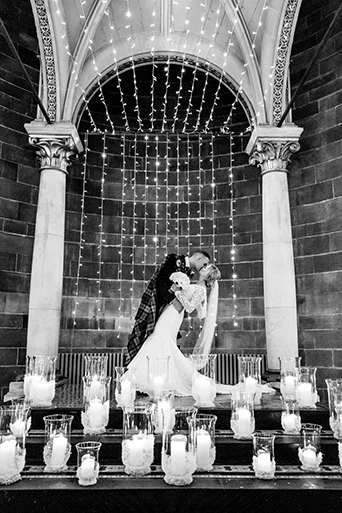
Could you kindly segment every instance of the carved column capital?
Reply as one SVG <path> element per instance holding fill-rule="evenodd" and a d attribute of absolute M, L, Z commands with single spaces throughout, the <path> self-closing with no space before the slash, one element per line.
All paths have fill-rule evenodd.
<path fill-rule="evenodd" d="M 272 171 L 280 171 L 287 172 L 287 166 L 292 155 L 300 149 L 298 140 L 303 129 L 293 125 L 286 125 L 280 128 L 267 125 L 262 125 L 255 128 L 247 147 L 247 153 L 250 155 L 249 160 L 250 165 L 259 165 L 263 174 Z"/>
<path fill-rule="evenodd" d="M 40 121 L 33 121 L 32 123 L 24 125 L 29 135 L 29 141 L 31 145 L 35 147 L 37 151 L 37 155 L 40 160 L 42 169 L 50 168 L 57 169 L 66 173 L 67 167 L 70 163 L 70 157 L 79 153 L 83 148 L 77 132 L 73 124 L 62 122 L 49 125 Z"/>

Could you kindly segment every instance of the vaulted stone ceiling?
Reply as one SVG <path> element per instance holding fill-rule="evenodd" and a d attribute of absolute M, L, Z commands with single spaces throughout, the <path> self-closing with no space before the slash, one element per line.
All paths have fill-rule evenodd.
<path fill-rule="evenodd" d="M 69 120 L 78 124 L 84 112 L 84 120 L 88 111 L 89 127 L 112 130 L 200 131 L 229 129 L 232 124 L 245 131 L 249 126 L 264 123 L 275 124 L 286 106 L 288 85 L 287 68 L 295 25 L 301 0 L 59 0 L 31 0 L 35 15 L 42 56 L 42 96 L 52 120 Z"/>

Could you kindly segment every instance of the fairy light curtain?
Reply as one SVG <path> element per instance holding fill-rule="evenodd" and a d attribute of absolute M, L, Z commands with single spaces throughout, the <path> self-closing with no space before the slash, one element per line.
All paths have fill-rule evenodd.
<path fill-rule="evenodd" d="M 229 264 L 232 275 L 227 277 L 232 285 L 235 306 L 235 261 L 233 171 L 232 139 L 230 135 L 154 133 L 125 133 L 112 134 L 102 133 L 88 133 L 85 138 L 85 158 L 82 176 L 83 180 L 79 254 L 77 262 L 77 271 L 73 325 L 75 329 L 81 325 L 84 311 L 80 305 L 87 301 L 93 317 L 93 329 L 116 329 L 118 338 L 130 329 L 143 291 L 156 266 L 170 253 L 190 254 L 194 248 L 207 249 L 218 264 Z M 216 138 L 225 148 L 228 161 L 224 168 L 220 168 L 215 150 Z M 219 247 L 222 243 L 222 228 L 225 224 L 225 235 L 230 254 L 218 255 Z M 87 297 L 82 297 L 80 280 L 85 276 L 91 281 Z M 187 336 L 196 326 L 197 319 L 188 317 Z M 217 223 L 221 223 L 221 234 Z"/>

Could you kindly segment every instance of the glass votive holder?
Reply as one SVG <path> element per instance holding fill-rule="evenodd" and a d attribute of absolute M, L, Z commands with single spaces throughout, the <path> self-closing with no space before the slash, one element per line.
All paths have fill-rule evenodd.
<path fill-rule="evenodd" d="M 302 447 L 299 447 L 298 451 L 299 459 L 302 464 L 301 469 L 305 471 L 319 471 L 322 460 L 322 454 L 320 451 L 320 439 L 322 426 L 316 424 L 306 423 L 302 425 Z"/>
<path fill-rule="evenodd" d="M 83 410 L 81 413 L 81 420 L 84 430 L 84 434 L 91 434 L 91 435 L 104 433 L 109 420 L 110 400 L 110 389 L 111 377 L 101 378 L 95 380 L 89 377 L 83 377 Z"/>
<path fill-rule="evenodd" d="M 88 486 L 96 484 L 98 479 L 100 466 L 99 461 L 99 454 L 100 448 L 102 444 L 99 442 L 95 442 L 89 441 L 87 442 L 81 442 L 76 444 L 77 456 L 77 473 L 78 483 L 82 486 Z"/>
<path fill-rule="evenodd" d="M 296 400 L 288 399 L 283 399 L 283 409 L 281 417 L 281 424 L 285 434 L 300 434 L 301 426 L 301 419 L 299 411 L 298 404 Z"/>
<path fill-rule="evenodd" d="M 52 405 L 52 401 L 55 395 L 56 357 L 44 356 L 26 356 L 26 371 L 24 379 L 24 387 L 25 401 L 33 407 L 44 407 Z"/>
<path fill-rule="evenodd" d="M 43 458 L 46 465 L 44 471 L 47 472 L 60 472 L 67 469 L 67 465 L 71 452 L 70 433 L 71 435 L 71 424 L 74 417 L 72 415 L 54 414 L 43 417 L 45 425 L 45 444 L 43 454 Z"/>
<path fill-rule="evenodd" d="M 238 391 L 231 394 L 231 417 L 230 424 L 231 428 L 234 433 L 233 438 L 238 439 L 251 439 L 255 429 L 254 406 L 254 400 L 255 394 L 251 394 L 239 391 Z"/>
<path fill-rule="evenodd" d="M 280 367 L 280 391 L 284 399 L 294 399 L 296 396 L 296 388 L 298 380 L 300 369 L 300 365 L 301 357 L 279 357 Z"/>
<path fill-rule="evenodd" d="M 1 406 L 0 411 L 0 485 L 6 485 L 11 484 L 21 479 L 21 473 L 24 468 L 25 464 L 26 451 L 25 446 L 25 432 L 18 437 L 12 434 L 10 427 L 13 416 L 13 411 L 12 407 Z"/>
<path fill-rule="evenodd" d="M 268 433 L 258 432 L 253 435 L 253 469 L 257 478 L 262 479 L 273 479 L 275 475 L 275 470 L 276 466 L 274 452 L 274 444 L 275 436 Z"/>
<path fill-rule="evenodd" d="M 197 413 L 197 408 L 191 407 L 188 408 L 184 407 L 175 409 L 175 423 L 171 432 L 164 432 L 162 442 L 162 469 L 165 474 L 164 481 L 168 484 L 178 486 L 182 486 L 191 484 L 193 480 L 193 474 L 196 470 L 196 449 L 194 420 Z"/>
<path fill-rule="evenodd" d="M 89 354 L 84 356 L 84 376 L 88 377 L 107 378 L 108 354 Z"/>
<path fill-rule="evenodd" d="M 160 434 L 164 432 L 164 431 L 169 432 L 171 431 L 174 425 L 175 421 L 174 396 L 173 392 L 164 392 L 159 395 L 156 399 L 152 409 L 152 420 L 154 428 L 154 434 Z"/>
<path fill-rule="evenodd" d="M 136 403 L 133 409 L 123 407 L 123 429 L 122 452 L 122 460 L 126 474 L 134 476 L 141 476 L 150 473 L 152 464 L 154 457 L 154 440 L 152 420 L 152 403 Z"/>
<path fill-rule="evenodd" d="M 199 471 L 209 471 L 213 469 L 213 465 L 216 457 L 215 436 L 215 425 L 217 420 L 217 416 L 210 414 L 199 414 L 197 413 L 193 420 L 189 420 L 194 423 L 194 430 L 196 449 L 196 469 Z"/>
<path fill-rule="evenodd" d="M 193 367 L 192 386 L 192 394 L 195 401 L 195 407 L 215 407 L 214 401 L 216 396 L 216 367 L 215 369 L 217 354 L 209 354 L 207 355 L 190 355 L 189 357 L 192 362 Z"/>
<path fill-rule="evenodd" d="M 299 408 L 316 408 L 317 397 L 316 382 L 316 372 L 317 368 L 313 367 L 301 367 L 300 370 L 297 387 L 296 388 L 296 397 L 298 404 Z"/>
<path fill-rule="evenodd" d="M 115 379 L 115 399 L 118 406 L 133 407 L 136 394 L 135 374 L 133 370 L 126 367 L 115 367 L 116 376 Z"/>
<path fill-rule="evenodd" d="M 261 364 L 262 356 L 238 356 L 238 364 L 239 382 L 241 390 L 247 394 L 255 394 L 254 399 L 254 404 L 260 404 L 261 396 Z"/>
<path fill-rule="evenodd" d="M 326 379 L 328 397 L 329 411 L 329 424 L 331 429 L 333 433 L 334 438 L 339 439 L 338 424 L 339 419 L 337 414 L 337 410 L 342 406 L 342 381 L 341 377 L 336 379 Z"/>
<path fill-rule="evenodd" d="M 7 412 L 10 416 L 10 421 L 9 426 L 11 434 L 18 438 L 22 438 L 27 435 L 31 425 L 30 407 L 26 403 L 22 402 L 17 402 L 19 403 L 14 403 L 10 406 L 6 407 Z"/>
<path fill-rule="evenodd" d="M 169 374 L 170 356 L 164 357 L 153 357 L 147 356 L 147 376 L 148 382 L 149 394 L 152 399 L 157 397 L 163 392 L 169 390 Z"/>

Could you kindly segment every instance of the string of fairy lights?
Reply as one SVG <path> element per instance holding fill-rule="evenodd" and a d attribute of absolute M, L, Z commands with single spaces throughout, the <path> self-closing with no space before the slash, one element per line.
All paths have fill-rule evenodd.
<path fill-rule="evenodd" d="M 128 308 L 126 304 L 128 295 L 131 303 L 130 314 L 132 319 L 136 310 L 135 283 L 141 279 L 146 283 L 149 277 L 151 265 L 157 265 L 170 250 L 191 253 L 192 246 L 206 248 L 209 239 L 203 224 L 208 223 L 208 211 L 211 228 L 210 244 L 214 262 L 218 260 L 217 237 L 217 188 L 215 158 L 215 136 L 210 130 L 227 71 L 228 56 L 234 45 L 233 38 L 242 0 L 238 0 L 235 6 L 235 16 L 229 29 L 220 76 L 209 106 L 206 93 L 211 73 L 210 61 L 215 55 L 216 43 L 225 9 L 219 1 L 214 16 L 214 28 L 209 35 L 206 31 L 208 14 L 212 4 L 206 0 L 202 0 L 198 14 L 201 28 L 196 46 L 195 63 L 192 69 L 192 79 L 185 84 L 184 77 L 189 70 L 187 39 L 193 0 L 181 4 L 175 0 L 170 1 L 171 6 L 184 7 L 184 34 L 175 103 L 171 124 L 167 117 L 167 108 L 171 83 L 170 73 L 172 48 L 169 52 L 164 64 L 165 90 L 163 98 L 160 131 L 156 134 L 156 82 L 155 39 L 158 30 L 156 24 L 158 4 L 156 0 L 150 16 L 150 57 L 151 73 L 149 126 L 145 125 L 140 113 L 139 92 L 135 61 L 136 43 L 134 35 L 134 15 L 131 0 L 124 0 L 125 10 L 122 15 L 126 22 L 121 31 L 130 51 L 130 66 L 137 128 L 133 134 L 127 109 L 126 93 L 117 58 L 115 18 L 110 8 L 110 0 L 104 0 L 110 36 L 109 44 L 112 48 L 113 70 L 119 94 L 121 116 L 126 134 L 116 127 L 105 98 L 102 85 L 102 75 L 98 68 L 92 39 L 88 38 L 88 46 L 97 86 L 97 94 L 104 108 L 104 117 L 112 133 L 103 132 L 90 109 L 87 93 L 78 82 L 78 65 L 67 43 L 64 47 L 71 61 L 73 77 L 77 87 L 81 88 L 81 94 L 92 131 L 103 138 L 97 253 L 98 258 L 96 311 L 95 318 L 97 330 L 101 328 L 101 320 L 105 314 L 105 304 L 103 298 L 103 250 L 107 245 L 106 241 L 104 205 L 107 199 L 106 188 L 107 175 L 113 171 L 108 166 L 107 141 L 114 137 L 120 140 L 122 163 L 120 171 L 121 203 L 121 224 L 117 241 L 114 245 L 118 255 L 118 300 L 119 320 L 116 326 L 118 332 L 125 328 Z M 230 254 L 234 327 L 238 327 L 236 284 L 238 277 L 236 271 L 236 249 L 234 218 L 235 209 L 233 159 L 233 135 L 229 132 L 233 114 L 243 94 L 243 83 L 247 75 L 249 65 L 246 59 L 240 79 L 237 92 L 222 127 L 229 141 L 230 163 L 228 173 L 229 207 L 229 225 L 232 240 Z M 78 312 L 81 299 L 80 283 L 84 258 L 87 184 L 91 177 L 91 166 L 88 162 L 91 132 L 86 134 L 84 160 L 79 253 L 75 289 L 75 306 L 73 312 L 73 326 L 77 328 Z M 255 44 L 263 25 L 263 19 L 269 0 L 265 0 L 252 39 L 250 59 L 255 59 Z M 204 75 L 202 93 L 199 104 L 195 107 L 194 96 L 199 69 Z M 88 29 L 87 18 L 88 6 L 86 0 L 80 0 L 80 19 L 84 24 L 83 32 L 87 35 Z M 207 170 L 202 163 L 208 152 L 210 163 L 210 196 L 207 192 Z M 63 38 L 67 38 L 66 25 L 58 4 L 58 0 L 54 0 L 63 28 Z M 205 58 L 203 48 L 206 41 L 210 41 L 205 68 L 199 68 L 200 60 Z M 190 166 L 191 158 L 197 158 L 198 166 L 195 183 Z M 174 164 L 176 179 L 171 182 L 170 153 L 177 160 Z M 174 31 L 174 18 L 171 14 L 167 40 Z M 133 168 L 128 162 L 128 146 L 132 151 Z M 135 275 L 138 264 L 143 268 L 138 280 Z M 166 143 L 165 157 L 161 158 L 161 148 Z M 188 105 L 184 108 L 182 104 L 184 97 L 188 98 Z M 141 249 L 142 260 L 137 258 L 137 248 Z M 154 203 L 154 220 L 151 215 L 151 203 Z M 272 86 L 272 69 L 268 86 Z M 127 266 L 132 267 L 127 277 Z M 129 216 L 128 203 L 132 204 Z M 251 123 L 256 123 L 258 113 Z M 138 149 L 144 147 L 140 156 Z M 194 147 L 199 148 L 194 156 Z M 183 216 L 185 209 L 186 213 L 185 222 Z M 185 238 L 187 245 L 182 244 Z"/>

